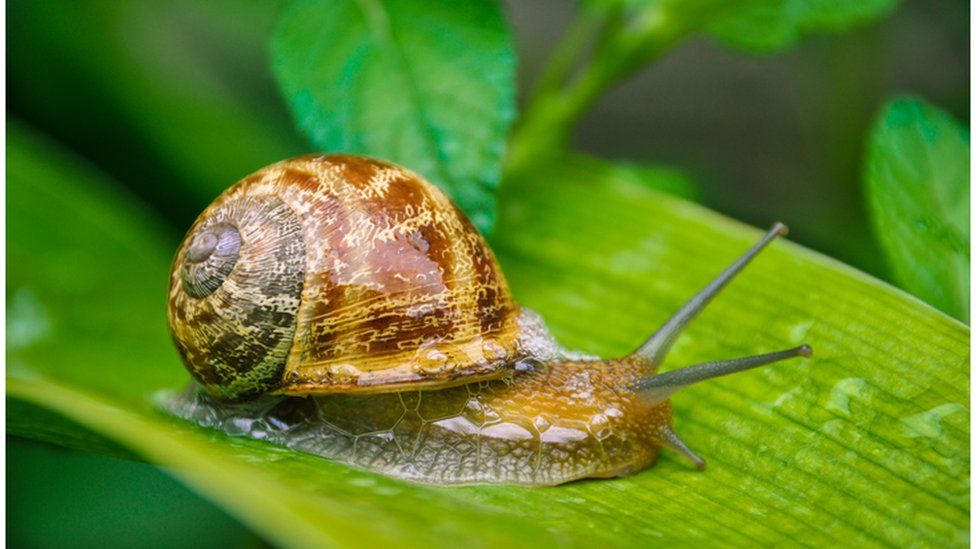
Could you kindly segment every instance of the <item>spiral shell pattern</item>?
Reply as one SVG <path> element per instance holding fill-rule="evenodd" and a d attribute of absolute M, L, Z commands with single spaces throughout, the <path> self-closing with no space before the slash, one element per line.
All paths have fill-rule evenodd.
<path fill-rule="evenodd" d="M 384 392 L 423 387 L 443 387 L 499 377 L 513 371 L 526 354 L 518 339 L 518 308 L 487 244 L 468 220 L 438 188 L 409 171 L 381 161 L 346 155 L 314 155 L 283 161 L 256 172 L 229 189 L 204 212 L 178 251 L 170 286 L 170 326 L 185 363 L 196 379 L 219 395 L 235 399 L 267 392 L 299 395 L 338 392 Z"/>
<path fill-rule="evenodd" d="M 171 330 L 182 358 L 195 378 L 214 393 L 230 399 L 246 398 L 271 390 L 279 385 L 288 353 L 292 345 L 304 279 L 305 243 L 298 217 L 291 208 L 273 195 L 248 195 L 208 208 L 188 234 L 176 258 L 171 281 L 169 317 Z"/>

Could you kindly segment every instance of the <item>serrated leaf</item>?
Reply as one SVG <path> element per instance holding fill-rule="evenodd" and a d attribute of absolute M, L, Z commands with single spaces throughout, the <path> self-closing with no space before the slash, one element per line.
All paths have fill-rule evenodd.
<path fill-rule="evenodd" d="M 494 192 L 498 182 L 506 132 L 514 117 L 514 56 L 507 27 L 496 2 L 483 0 L 462 3 L 378 0 L 298 1 L 283 15 L 272 42 L 272 56 L 275 73 L 300 127 L 322 151 L 366 154 L 398 163 L 423 175 L 445 189 L 483 232 L 491 230 L 494 214 Z"/>
<path fill-rule="evenodd" d="M 165 281 L 171 248 L 147 213 L 100 181 L 8 128 L 8 292 L 31 290 L 35 304 L 8 316 L 8 322 L 50 326 L 38 337 L 8 350 L 8 395 L 52 410 L 162 466 L 276 543 L 287 545 L 444 544 L 499 546 L 565 546 L 841 544 L 961 546 L 967 544 L 969 503 L 968 328 L 914 299 L 843 265 L 789 243 L 777 243 L 728 288 L 680 340 L 667 366 L 766 351 L 804 341 L 814 346 L 816 358 L 702 384 L 675 395 L 676 429 L 711 465 L 700 473 L 669 453 L 656 466 L 633 477 L 535 489 L 506 486 L 443 488 L 405 483 L 259 442 L 205 431 L 159 413 L 151 400 L 159 389 L 177 389 L 189 381 L 169 343 L 165 328 Z M 610 356 L 627 351 L 758 236 L 758 232 L 636 182 L 622 183 L 562 162 L 541 166 L 501 194 L 501 225 L 492 241 L 519 300 L 542 313 L 565 344 Z M 37 421 L 23 415 L 8 415 L 8 428 L 26 435 Z M 46 425 L 48 438 L 65 424 Z"/>
<path fill-rule="evenodd" d="M 789 47 L 797 42 L 805 35 L 817 32 L 839 32 L 881 17 L 889 13 L 899 4 L 899 0 L 747 0 L 738 2 L 733 8 L 719 4 L 715 11 L 716 17 L 705 26 L 711 34 L 736 47 L 759 52 L 771 52 Z"/>
<path fill-rule="evenodd" d="M 892 101 L 881 110 L 872 131 L 865 163 L 865 183 L 875 231 L 899 286 L 949 314 L 966 322 L 969 318 L 970 260 L 970 143 L 968 129 L 962 127 L 946 112 L 919 99 L 905 98 Z"/>

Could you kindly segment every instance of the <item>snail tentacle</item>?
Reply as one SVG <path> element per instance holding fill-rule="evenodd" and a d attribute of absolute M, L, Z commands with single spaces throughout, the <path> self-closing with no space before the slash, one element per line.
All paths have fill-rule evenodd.
<path fill-rule="evenodd" d="M 662 364 L 675 341 L 685 328 L 737 274 L 771 242 L 778 236 L 785 236 L 789 230 L 785 225 L 777 221 L 757 243 L 718 275 L 704 288 L 693 296 L 632 354 L 643 357 L 647 360 L 650 369 L 655 369 Z"/>
<path fill-rule="evenodd" d="M 663 425 L 660 430 L 659 435 L 659 439 L 662 445 L 671 449 L 690 459 L 699 470 L 706 468 L 707 464 L 706 460 L 698 455 L 693 451 L 686 444 L 669 425 Z"/>
<path fill-rule="evenodd" d="M 806 344 L 794 348 L 765 354 L 723 360 L 706 362 L 642 378 L 635 383 L 636 390 L 643 392 L 649 403 L 653 404 L 663 402 L 672 394 L 683 388 L 699 382 L 747 370 L 796 357 L 809 358 L 812 354 L 812 348 Z"/>

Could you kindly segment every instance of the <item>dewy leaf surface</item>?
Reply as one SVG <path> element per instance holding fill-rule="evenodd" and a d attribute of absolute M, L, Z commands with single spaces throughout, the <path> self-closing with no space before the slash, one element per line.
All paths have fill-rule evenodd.
<path fill-rule="evenodd" d="M 876 234 L 882 245 L 891 268 L 900 286 L 948 314 L 965 321 L 969 319 L 970 257 L 970 171 L 969 131 L 958 124 L 949 114 L 918 99 L 905 98 L 893 101 L 882 110 L 872 132 L 865 167 L 865 182 Z"/>
<path fill-rule="evenodd" d="M 168 340 L 165 325 L 165 280 L 175 239 L 160 232 L 149 213 L 92 174 L 14 129 L 8 129 L 8 304 L 21 294 L 19 308 L 8 311 L 8 323 L 27 335 L 8 348 L 8 397 L 45 407 L 167 469 L 279 545 L 476 543 L 485 546 L 628 546 L 649 544 L 803 544 L 963 546 L 968 541 L 968 328 L 914 299 L 845 266 L 786 242 L 775 244 L 692 325 L 666 366 L 772 350 L 804 341 L 816 349 L 814 360 L 782 364 L 697 386 L 674 395 L 677 430 L 711 465 L 701 473 L 668 452 L 657 466 L 632 477 L 536 489 L 504 486 L 445 488 L 409 484 L 256 442 L 198 429 L 157 412 L 152 402 L 160 389 L 180 389 L 188 380 Z M 493 242 L 519 300 L 543 313 L 564 343 L 606 356 L 626 352 L 760 233 L 696 206 L 649 190 L 646 185 L 605 179 L 595 162 L 586 171 L 558 161 L 503 189 L 501 221 Z M 39 426 L 30 406 L 15 406 L 8 417 L 8 430 L 27 435 Z M 72 446 L 87 444 L 64 422 L 51 422 L 42 436 L 51 441 L 59 428 Z"/>
<path fill-rule="evenodd" d="M 322 151 L 365 154 L 393 161 L 417 172 L 445 188 L 482 231 L 491 230 L 494 213 L 494 191 L 498 183 L 505 136 L 514 115 L 514 56 L 508 31 L 497 2 L 478 0 L 460 3 L 375 0 L 303 0 L 284 12 L 271 45 L 274 70 L 300 127 Z"/>

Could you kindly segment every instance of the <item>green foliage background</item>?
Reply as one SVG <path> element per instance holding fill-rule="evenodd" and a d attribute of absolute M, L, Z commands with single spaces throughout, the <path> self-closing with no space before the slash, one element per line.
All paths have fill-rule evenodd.
<path fill-rule="evenodd" d="M 626 351 L 754 237 L 755 232 L 684 200 L 696 200 L 756 223 L 784 218 L 801 241 L 884 278 L 955 317 L 968 321 L 968 130 L 953 115 L 917 96 L 881 104 L 903 81 L 869 82 L 896 42 L 929 32 L 920 20 L 965 37 L 938 10 L 894 2 L 726 1 L 584 2 L 547 63 L 538 62 L 536 36 L 555 26 L 545 17 L 533 27 L 536 8 L 564 16 L 568 6 L 474 3 L 465 10 L 412 1 L 253 3 L 219 2 L 12 2 L 9 9 L 8 238 L 8 521 L 12 541 L 41 546 L 108 538 L 124 544 L 137 531 L 163 544 L 432 542 L 468 538 L 486 543 L 627 544 L 647 541 L 753 543 L 965 544 L 968 539 L 968 328 L 890 286 L 796 245 L 777 245 L 679 341 L 673 364 L 757 352 L 809 340 L 818 358 L 794 369 L 774 369 L 697 388 L 675 400 L 679 428 L 714 465 L 704 476 L 671 459 L 635 478 L 538 490 L 484 487 L 449 490 L 409 485 L 247 441 L 200 432 L 160 415 L 151 405 L 159 389 L 179 387 L 187 380 L 166 337 L 163 298 L 169 258 L 182 232 L 203 206 L 231 182 L 262 165 L 315 148 L 373 154 L 401 162 L 443 185 L 489 236 L 520 302 L 541 311 L 562 341 L 605 356 Z M 688 52 L 706 52 L 681 69 L 688 85 L 680 93 L 630 101 L 634 113 L 655 112 L 699 95 L 693 79 L 732 60 L 751 59 L 766 84 L 788 66 L 811 78 L 786 96 L 829 113 L 818 127 L 777 151 L 820 151 L 811 158 L 828 166 L 797 182 L 786 178 L 810 161 L 770 151 L 751 125 L 715 128 L 704 141 L 683 130 L 710 118 L 697 108 L 644 129 L 634 117 L 613 121 L 621 82 L 637 74 L 662 75 Z M 968 76 L 944 62 L 947 87 L 909 78 L 907 91 L 926 93 L 965 121 Z M 710 88 L 706 96 L 734 121 L 739 111 L 757 108 L 754 94 Z M 149 469 L 114 458 L 156 462 L 230 513 L 233 519 Z M 68 454 L 20 436 L 116 457 Z M 522 91 L 516 117 L 516 50 Z M 522 41 L 513 45 L 507 20 L 514 20 Z M 123 500 L 125 512 L 105 512 Z M 903 59 L 895 72 L 916 67 Z M 768 122 L 790 127 L 788 116 Z"/>

